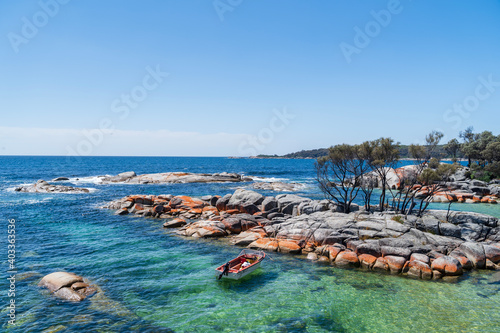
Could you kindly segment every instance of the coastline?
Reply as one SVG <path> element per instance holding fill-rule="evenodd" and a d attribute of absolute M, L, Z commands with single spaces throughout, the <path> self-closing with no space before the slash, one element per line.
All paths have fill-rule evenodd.
<path fill-rule="evenodd" d="M 372 271 L 381 271 L 428 280 L 440 280 L 454 281 L 466 271 L 477 269 L 500 270 L 500 226 L 497 218 L 482 214 L 463 212 L 453 212 L 449 222 L 443 222 L 447 211 L 430 211 L 421 218 L 410 216 L 404 217 L 389 211 L 382 213 L 365 212 L 358 207 L 350 214 L 339 213 L 337 207 L 325 200 L 319 201 L 287 194 L 274 197 L 265 197 L 256 192 L 238 189 L 235 193 L 223 196 L 208 196 L 198 199 L 185 196 L 162 195 L 158 196 L 129 196 L 111 202 L 103 208 L 114 209 L 117 216 L 131 214 L 159 219 L 165 228 L 175 228 L 178 235 L 190 238 L 228 238 L 231 244 L 260 250 L 301 255 L 312 261 L 330 263 L 338 267 L 358 267 Z"/>

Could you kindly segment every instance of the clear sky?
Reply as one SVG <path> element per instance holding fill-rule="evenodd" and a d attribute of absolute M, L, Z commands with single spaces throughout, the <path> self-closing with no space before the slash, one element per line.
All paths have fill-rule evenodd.
<path fill-rule="evenodd" d="M 500 135 L 500 0 L 470 1 L 423 1 L 242 0 L 124 1 L 65 0 L 17 1 L 0 0 L 0 154 L 79 155 L 242 156 L 258 153 L 279 154 L 343 143 L 356 143 L 388 135 L 403 143 L 419 143 L 430 130 L 442 130 L 448 140 L 470 125 L 477 131 L 488 130 Z"/>

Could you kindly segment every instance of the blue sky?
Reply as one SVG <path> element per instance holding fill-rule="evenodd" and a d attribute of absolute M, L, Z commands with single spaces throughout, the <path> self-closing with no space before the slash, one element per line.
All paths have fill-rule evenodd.
<path fill-rule="evenodd" d="M 10 1 L 0 0 L 0 154 L 215 156 L 251 155 L 255 153 L 279 154 L 343 143 L 356 143 L 388 135 L 403 143 L 419 143 L 430 130 L 442 130 L 448 140 L 470 125 L 477 131 L 488 130 L 500 135 L 500 1 L 338 1 L 258 0 L 114 1 L 72 0 Z"/>

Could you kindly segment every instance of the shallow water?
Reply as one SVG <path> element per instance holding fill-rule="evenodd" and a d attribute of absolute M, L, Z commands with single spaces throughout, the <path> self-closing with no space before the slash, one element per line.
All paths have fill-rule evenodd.
<path fill-rule="evenodd" d="M 7 327 L 8 308 L 2 307 L 1 330 L 16 332 L 41 332 L 48 329 L 69 332 L 171 332 L 241 331 L 246 332 L 373 332 L 442 331 L 496 332 L 500 323 L 500 278 L 494 273 L 485 271 L 466 274 L 455 283 L 421 281 L 384 274 L 336 268 L 328 265 L 313 264 L 300 257 L 270 253 L 272 258 L 263 262 L 262 268 L 243 281 L 215 281 L 214 268 L 237 254 L 239 249 L 228 245 L 223 241 L 190 240 L 178 237 L 163 229 L 159 220 L 113 215 L 111 211 L 97 208 L 107 201 L 133 193 L 152 194 L 168 193 L 193 195 L 218 194 L 223 195 L 247 184 L 105 185 L 82 181 L 75 185 L 98 189 L 89 195 L 15 193 L 8 189 L 17 185 L 61 176 L 89 177 L 133 170 L 138 173 L 174 171 L 207 172 L 242 172 L 248 175 L 303 182 L 307 185 L 300 194 L 321 198 L 314 186 L 314 172 L 311 160 L 237 160 L 221 158 L 84 158 L 79 161 L 67 161 L 63 158 L 31 157 L 0 157 L 0 213 L 4 231 L 9 219 L 16 219 L 16 258 L 18 270 L 16 283 L 17 327 Z M 36 286 L 42 276 L 60 270 L 73 272 L 88 278 L 102 288 L 102 292 L 78 304 L 58 300 Z M 7 269 L 6 232 L 0 237 L 1 279 L 5 281 Z M 499 216 L 499 208 L 492 205 L 462 205 L 468 207 Z M 9 301 L 6 292 L 8 284 L 3 282 L 4 304 Z"/>

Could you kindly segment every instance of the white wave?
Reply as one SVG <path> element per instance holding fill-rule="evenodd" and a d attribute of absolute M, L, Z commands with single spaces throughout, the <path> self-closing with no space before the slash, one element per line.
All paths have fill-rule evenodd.
<path fill-rule="evenodd" d="M 285 182 L 289 180 L 288 178 L 269 177 L 248 176 L 247 176 L 247 178 L 249 178 L 253 180 L 253 181 L 268 182 Z"/>
<path fill-rule="evenodd" d="M 95 176 L 83 177 L 79 177 L 69 178 L 69 180 L 65 182 L 70 182 L 75 184 L 90 183 L 97 184 L 101 184 L 103 183 L 103 179 L 107 177 L 113 177 L 109 175 L 104 175 L 106 176 Z"/>
<path fill-rule="evenodd" d="M 20 187 L 31 186 L 34 184 L 32 183 L 22 183 L 24 184 L 20 184 L 10 187 L 6 187 L 5 190 L 7 192 L 15 192 L 15 189 Z"/>

